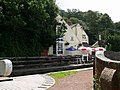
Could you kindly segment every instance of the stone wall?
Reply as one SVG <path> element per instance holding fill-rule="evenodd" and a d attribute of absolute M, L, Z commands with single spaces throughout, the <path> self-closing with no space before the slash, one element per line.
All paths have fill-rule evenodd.
<path fill-rule="evenodd" d="M 120 61 L 110 60 L 112 59 L 107 58 L 104 56 L 104 52 L 100 51 L 96 52 L 96 57 L 95 62 L 94 73 L 95 71 L 94 77 L 96 77 L 96 82 L 94 82 L 98 84 L 94 84 L 97 86 L 93 87 L 96 89 L 95 90 L 98 88 L 100 88 L 100 90 L 120 90 Z"/>

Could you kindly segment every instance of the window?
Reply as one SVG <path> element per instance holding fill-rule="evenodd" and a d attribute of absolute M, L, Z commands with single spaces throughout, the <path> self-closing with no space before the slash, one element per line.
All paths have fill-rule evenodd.
<path fill-rule="evenodd" d="M 82 35 L 82 39 L 86 39 L 86 35 Z"/>
<path fill-rule="evenodd" d="M 63 41 L 63 38 L 57 38 L 56 41 Z"/>
<path fill-rule="evenodd" d="M 63 54 L 63 52 L 64 51 L 60 50 L 59 49 L 58 54 Z"/>
<path fill-rule="evenodd" d="M 70 40 L 73 41 L 74 41 L 73 37 L 72 36 Z"/>
<path fill-rule="evenodd" d="M 62 49 L 63 47 L 63 43 L 58 43 L 58 49 Z"/>
<path fill-rule="evenodd" d="M 64 43 L 62 42 L 58 42 L 58 46 L 57 50 L 58 54 L 63 54 L 63 47 Z"/>
<path fill-rule="evenodd" d="M 56 54 L 58 55 L 59 54 L 63 54 L 64 42 L 63 37 L 59 38 L 57 38 L 56 41 L 57 44 L 55 45 L 57 46 L 56 49 Z"/>

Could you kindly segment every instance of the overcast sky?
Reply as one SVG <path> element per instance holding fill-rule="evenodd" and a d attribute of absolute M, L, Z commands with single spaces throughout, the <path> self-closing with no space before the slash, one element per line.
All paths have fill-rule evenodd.
<path fill-rule="evenodd" d="M 99 11 L 101 13 L 107 13 L 111 18 L 114 22 L 116 22 L 120 21 L 120 8 L 119 10 L 120 6 L 120 0 L 56 0 L 56 3 L 59 7 L 60 8 L 63 10 L 72 9 L 79 9 L 79 10 L 84 12 L 85 11 L 91 10 L 94 11 Z"/>

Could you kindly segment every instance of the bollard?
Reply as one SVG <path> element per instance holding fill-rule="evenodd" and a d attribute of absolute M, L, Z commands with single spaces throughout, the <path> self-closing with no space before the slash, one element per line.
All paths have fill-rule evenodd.
<path fill-rule="evenodd" d="M 0 76 L 9 76 L 12 72 L 12 62 L 10 60 L 6 59 L 2 60 L 0 62 Z"/>

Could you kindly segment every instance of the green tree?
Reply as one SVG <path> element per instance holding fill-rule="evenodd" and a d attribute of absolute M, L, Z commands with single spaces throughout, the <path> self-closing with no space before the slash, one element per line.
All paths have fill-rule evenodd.
<path fill-rule="evenodd" d="M 120 30 L 120 22 L 116 22 L 115 24 L 114 22 L 115 28 L 116 30 Z"/>
<path fill-rule="evenodd" d="M 108 31 L 104 31 L 104 38 L 106 42 L 107 48 L 108 50 L 112 51 L 116 51 L 116 52 L 120 51 L 120 31 L 110 30 Z"/>
<path fill-rule="evenodd" d="M 98 36 L 100 33 L 101 35 L 103 31 L 107 30 L 111 30 L 115 29 L 113 21 L 111 19 L 108 14 L 104 14 L 100 13 L 97 11 L 91 11 L 91 10 L 84 12 L 82 12 L 76 9 L 71 9 L 73 10 L 68 9 L 66 13 L 62 11 L 61 12 L 63 16 L 66 15 L 64 16 L 68 18 L 66 19 L 72 22 L 73 21 L 69 19 L 72 18 L 76 18 L 72 20 L 76 20 L 75 19 L 78 21 L 79 19 L 79 24 L 81 24 L 88 35 L 90 40 L 90 45 L 91 45 L 97 41 L 98 40 Z"/>
<path fill-rule="evenodd" d="M 56 18 L 58 11 L 58 9 L 56 5 L 54 0 L 1 0 L 0 3 L 0 42 L 1 40 L 0 49 L 0 56 L 38 56 L 44 49 L 48 49 L 49 46 L 55 42 L 56 38 L 56 25 L 57 23 L 55 18 Z"/>
<path fill-rule="evenodd" d="M 73 24 L 79 23 L 80 21 L 78 18 L 72 17 L 71 16 L 70 20 L 72 23 Z"/>
<path fill-rule="evenodd" d="M 98 22 L 99 26 L 98 24 L 99 28 L 99 32 L 101 32 L 108 29 L 114 29 L 114 24 L 112 20 L 111 19 L 108 14 L 103 14 L 99 17 Z"/>
<path fill-rule="evenodd" d="M 97 41 L 98 41 L 98 35 L 101 34 L 102 36 L 103 42 L 104 40 L 103 44 L 104 42 L 107 46 L 109 50 L 116 51 L 120 51 L 120 42 L 119 44 L 120 40 L 120 22 L 118 22 L 114 23 L 109 15 L 105 13 L 103 14 L 96 11 L 91 11 L 91 10 L 84 12 L 82 12 L 76 9 L 71 9 L 73 10 L 68 9 L 67 12 L 63 11 L 63 10 L 61 11 L 62 15 L 67 19 L 64 20 L 68 20 L 66 21 L 72 23 L 72 19 L 71 21 L 70 18 L 73 18 L 78 19 L 80 26 L 81 24 L 88 35 L 90 40 L 90 43 L 91 45 Z M 74 19 L 73 20 L 74 23 Z"/>

